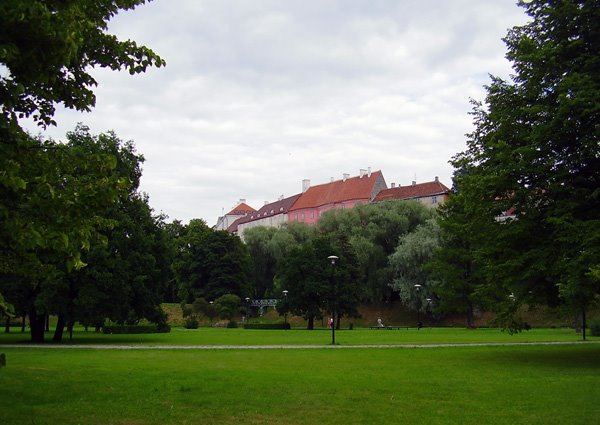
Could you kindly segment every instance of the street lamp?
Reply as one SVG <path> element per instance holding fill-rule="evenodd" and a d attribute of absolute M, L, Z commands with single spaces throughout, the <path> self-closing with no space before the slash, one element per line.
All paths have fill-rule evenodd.
<path fill-rule="evenodd" d="M 209 303 L 211 307 L 210 320 L 210 327 L 212 327 L 213 313 L 212 311 L 213 301 L 210 301 Z"/>
<path fill-rule="evenodd" d="M 288 310 L 287 300 L 288 290 L 283 290 L 282 292 L 286 301 L 285 309 L 286 308 L 284 315 L 284 322 L 285 324 L 284 329 L 286 330 L 288 329 L 287 322 L 287 313 L 288 315 L 287 308 Z"/>
<path fill-rule="evenodd" d="M 246 320 L 247 324 L 249 322 L 250 312 L 250 299 L 249 297 L 245 297 L 246 305 Z"/>
<path fill-rule="evenodd" d="M 417 293 L 417 318 L 418 320 L 417 327 L 419 331 L 421 327 L 420 315 L 421 301 L 420 294 L 420 290 L 422 286 L 423 285 L 417 284 L 415 284 L 414 287 Z"/>
<path fill-rule="evenodd" d="M 336 303 L 337 301 L 336 296 L 335 273 L 335 267 L 336 261 L 340 258 L 334 255 L 330 255 L 332 256 L 326 257 L 330 260 L 332 267 L 332 284 L 333 288 L 332 305 L 332 321 L 331 325 L 332 333 L 332 345 L 335 345 L 335 335 L 336 315 L 335 317 L 336 309 Z"/>
<path fill-rule="evenodd" d="M 428 311 L 431 317 L 431 307 L 432 303 L 433 302 L 431 298 L 426 298 L 427 304 L 427 309 L 426 314 Z M 431 320 L 431 318 L 430 317 L 430 322 Z"/>

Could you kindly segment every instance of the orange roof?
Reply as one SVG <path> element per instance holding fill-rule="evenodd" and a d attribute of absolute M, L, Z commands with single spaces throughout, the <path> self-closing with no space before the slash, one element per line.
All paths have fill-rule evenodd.
<path fill-rule="evenodd" d="M 406 186 L 401 186 L 380 191 L 375 198 L 373 202 L 378 202 L 390 199 L 411 199 L 447 194 L 451 191 L 445 185 L 438 181 L 428 182 Z"/>
<path fill-rule="evenodd" d="M 242 202 L 242 203 L 238 204 L 235 208 L 226 215 L 244 215 L 250 213 L 252 213 L 256 211 L 255 209 Z"/>
<path fill-rule="evenodd" d="M 370 175 L 366 174 L 361 177 L 360 176 L 350 177 L 345 180 L 340 180 L 324 184 L 309 187 L 299 198 L 289 210 L 292 211 L 309 208 L 315 208 L 325 205 L 339 203 L 352 200 L 365 200 L 370 201 L 375 195 L 374 191 L 378 187 L 378 183 L 382 183 L 385 185 L 381 171 L 374 171 Z"/>

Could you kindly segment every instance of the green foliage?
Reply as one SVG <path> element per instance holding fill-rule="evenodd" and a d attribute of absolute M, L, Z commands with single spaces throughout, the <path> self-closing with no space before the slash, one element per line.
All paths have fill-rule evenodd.
<path fill-rule="evenodd" d="M 250 285 L 251 261 L 246 247 L 239 238 L 224 231 L 212 231 L 203 220 L 196 219 L 191 221 L 182 232 L 181 240 L 177 242 L 180 248 L 174 267 L 179 284 L 179 295 L 184 302 L 192 302 L 195 298 L 215 299 L 226 294 L 236 294 L 243 297 L 250 292 Z"/>
<path fill-rule="evenodd" d="M 43 126 L 54 124 L 53 117 L 56 103 L 81 111 L 88 111 L 95 105 L 95 97 L 92 88 L 98 84 L 89 72 L 89 68 L 100 67 L 115 70 L 126 69 L 132 74 L 143 72 L 150 66 L 162 67 L 166 63 L 151 50 L 130 40 L 120 41 L 113 35 L 107 33 L 108 21 L 120 11 L 134 8 L 146 0 L 132 0 L 125 2 L 113 0 L 81 0 L 66 2 L 55 0 L 48 1 L 36 0 L 5 0 L 0 3 L 0 26 L 2 33 L 0 44 L 0 64 L 7 68 L 8 74 L 0 80 L 0 103 L 2 107 L 2 122 L 16 124 L 16 117 L 30 117 Z"/>
<path fill-rule="evenodd" d="M 237 321 L 231 320 L 227 323 L 227 328 L 238 328 L 238 324 Z"/>
<path fill-rule="evenodd" d="M 184 323 L 184 328 L 189 329 L 198 329 L 199 325 L 199 322 L 197 318 L 195 317 L 187 317 Z"/>
<path fill-rule="evenodd" d="M 600 158 L 598 101 L 600 94 L 599 44 L 596 37 L 600 28 L 600 8 L 597 1 L 580 2 L 533 0 L 520 2 L 532 19 L 528 24 L 511 29 L 505 40 L 515 73 L 510 83 L 495 77 L 487 88 L 485 106 L 476 102 L 473 113 L 476 130 L 468 137 L 468 149 L 455 157 L 452 162 L 459 172 L 456 182 L 467 215 L 472 222 L 471 231 L 477 231 L 477 237 L 472 237 L 473 262 L 484 283 L 476 290 L 488 303 L 507 313 L 513 308 L 505 299 L 513 292 L 518 303 L 556 303 L 558 299 L 577 311 L 588 308 L 600 291 L 599 281 L 591 274 L 600 256 L 600 191 Z M 509 209 L 515 209 L 517 220 L 495 220 Z M 508 313 L 507 326 L 515 322 Z"/>
<path fill-rule="evenodd" d="M 121 10 L 132 9 L 145 1 L 85 0 L 70 1 L 8 0 L 0 3 L 0 67 L 4 70 L 0 85 L 0 289 L 9 300 L 13 300 L 17 313 L 29 313 L 33 340 L 42 342 L 44 317 L 51 312 L 72 323 L 74 319 L 74 284 L 70 279 L 72 273 L 87 265 L 82 257 L 91 247 L 106 244 L 106 232 L 116 224 L 106 210 L 136 190 L 141 169 L 130 166 L 140 163 L 136 154 L 126 158 L 102 145 L 103 137 L 110 141 L 115 135 L 100 136 L 92 147 L 86 138 L 87 130 L 80 126 L 65 144 L 31 138 L 20 127 L 17 119 L 29 117 L 42 126 L 52 125 L 56 104 L 86 112 L 96 103 L 92 88 L 97 84 L 88 71 L 94 67 L 107 67 L 114 70 L 127 69 L 132 74 L 144 72 L 148 66 L 162 66 L 165 62 L 149 49 L 130 40 L 123 42 L 107 33 L 108 21 Z M 144 298 L 143 282 L 137 282 L 135 299 Z M 156 309 L 154 313 L 158 321 L 160 315 Z M 78 144 L 81 135 L 86 140 Z"/>
<path fill-rule="evenodd" d="M 600 336 L 600 317 L 597 317 L 589 321 L 590 332 L 592 336 Z"/>
<path fill-rule="evenodd" d="M 113 132 L 93 137 L 85 126 L 80 126 L 68 134 L 66 144 L 30 140 L 31 148 L 22 153 L 32 155 L 21 163 L 31 168 L 32 180 L 21 193 L 6 196 L 6 212 L 0 230 L 5 236 L 0 256 L 1 274 L 0 290 L 11 300 L 19 314 L 28 313 L 32 324 L 32 338 L 38 341 L 43 338 L 43 317 L 49 313 L 59 315 L 62 326 L 77 320 L 89 325 L 96 325 L 106 318 L 122 323 L 133 323 L 143 317 L 158 323 L 164 320 L 159 305 L 162 300 L 163 282 L 167 280 L 168 266 L 164 261 L 164 240 L 160 218 L 153 217 L 147 198 L 137 193 L 143 157 L 137 154 L 132 142 L 122 142 Z M 22 229 L 23 219 L 28 223 L 30 233 L 37 235 L 34 240 L 26 239 Z M 60 341 L 63 327 L 54 336 Z M 33 178 L 34 173 L 44 176 Z"/>
<path fill-rule="evenodd" d="M 169 325 L 109 325 L 107 326 L 103 326 L 102 331 L 105 334 L 140 334 L 163 333 L 169 333 L 171 329 Z"/>
<path fill-rule="evenodd" d="M 361 297 L 364 301 L 379 302 L 391 299 L 391 290 L 389 285 L 393 278 L 393 271 L 387 259 L 395 250 L 400 237 L 413 231 L 421 224 L 435 216 L 436 212 L 416 202 L 392 200 L 376 204 L 359 205 L 351 209 L 329 211 L 322 216 L 317 224 L 320 232 L 329 236 L 335 246 L 341 247 L 348 244 L 353 253 L 358 274 L 358 281 L 362 291 Z"/>
<path fill-rule="evenodd" d="M 357 306 L 359 301 L 358 288 L 352 253 L 348 250 L 341 251 L 333 247 L 329 239 L 325 237 L 318 237 L 293 249 L 282 261 L 278 274 L 278 280 L 280 285 L 288 290 L 288 296 L 277 310 L 282 314 L 288 312 L 304 317 L 308 322 L 308 329 L 314 328 L 314 320 L 322 317 L 323 311 L 335 311 L 340 315 L 355 315 Z M 332 255 L 338 255 L 339 259 L 333 268 L 328 257 Z"/>
<path fill-rule="evenodd" d="M 253 291 L 252 296 L 256 298 L 266 298 L 268 294 L 273 294 L 273 283 L 276 272 L 277 260 L 272 244 L 273 237 L 279 232 L 276 228 L 257 227 L 246 230 L 244 233 L 244 242 L 248 249 L 249 255 L 252 261 L 252 271 Z"/>
<path fill-rule="evenodd" d="M 436 293 L 438 282 L 433 274 L 426 269 L 426 265 L 440 246 L 440 229 L 436 220 L 432 219 L 419 226 L 412 232 L 401 236 L 396 250 L 389 258 L 390 265 L 394 271 L 394 280 L 391 285 L 399 294 L 403 304 L 416 310 L 425 311 L 428 306 L 427 298 L 431 299 Z M 415 285 L 419 285 L 420 291 L 415 290 Z"/>
<path fill-rule="evenodd" d="M 225 294 L 220 297 L 214 302 L 214 306 L 219 315 L 220 318 L 230 320 L 236 315 L 239 311 L 241 300 L 237 295 L 233 294 Z"/>

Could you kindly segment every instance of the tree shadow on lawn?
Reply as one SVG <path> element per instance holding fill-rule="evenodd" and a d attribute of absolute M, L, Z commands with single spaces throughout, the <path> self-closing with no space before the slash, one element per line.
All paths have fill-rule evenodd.
<path fill-rule="evenodd" d="M 486 350 L 473 355 L 477 360 L 491 363 L 495 367 L 506 365 L 524 365 L 528 367 L 534 367 L 558 369 L 587 369 L 600 370 L 600 344 L 596 344 L 590 345 L 582 344 L 580 345 L 544 346 L 524 347 L 505 347 Z"/>

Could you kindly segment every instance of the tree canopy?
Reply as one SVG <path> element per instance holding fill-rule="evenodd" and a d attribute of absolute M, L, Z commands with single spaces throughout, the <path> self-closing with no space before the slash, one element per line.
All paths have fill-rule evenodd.
<path fill-rule="evenodd" d="M 97 84 L 89 72 L 91 68 L 102 67 L 114 70 L 126 69 L 132 74 L 143 72 L 150 66 L 165 66 L 165 61 L 147 47 L 139 46 L 132 40 L 122 41 L 107 32 L 109 20 L 122 10 L 134 9 L 146 0 L 79 0 L 66 2 L 61 0 L 5 0 L 0 3 L 0 64 L 6 68 L 7 74 L 0 79 L 1 128 L 9 124 L 16 125 L 18 118 L 31 117 L 39 124 L 45 126 L 54 124 L 53 117 L 56 105 L 61 104 L 68 108 L 87 112 L 96 104 L 93 89 Z"/>
<path fill-rule="evenodd" d="M 531 18 L 530 23 L 512 28 L 505 40 L 515 73 L 510 82 L 494 77 L 488 87 L 485 103 L 476 103 L 473 111 L 475 130 L 468 138 L 468 149 L 454 157 L 452 163 L 459 172 L 456 182 L 468 213 L 482 225 L 480 243 L 474 256 L 484 276 L 487 295 L 500 307 L 511 293 L 519 303 L 547 302 L 557 297 L 582 312 L 597 299 L 600 283 L 593 273 L 600 257 L 600 153 L 600 38 L 600 3 L 596 0 L 566 1 L 531 0 L 519 2 Z M 515 220 L 499 220 L 507 210 L 515 211 Z"/>

